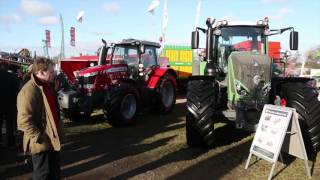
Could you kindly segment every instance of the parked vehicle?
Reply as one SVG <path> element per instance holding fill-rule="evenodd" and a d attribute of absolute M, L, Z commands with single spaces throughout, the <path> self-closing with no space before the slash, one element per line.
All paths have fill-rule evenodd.
<path fill-rule="evenodd" d="M 105 116 L 111 125 L 116 126 L 128 125 L 134 123 L 141 107 L 151 107 L 161 113 L 169 113 L 173 109 L 176 99 L 176 72 L 169 67 L 160 67 L 158 62 L 157 49 L 160 48 L 160 44 L 153 42 L 134 39 L 125 39 L 118 43 L 107 46 L 105 41 L 103 41 L 104 45 L 100 49 L 98 64 L 97 66 L 89 67 L 76 72 L 76 83 L 72 88 L 66 89 L 60 92 L 59 98 L 59 102 L 65 113 L 72 120 L 77 121 L 89 118 L 93 110 L 97 108 L 102 108 Z"/>
<path fill-rule="evenodd" d="M 187 106 L 188 112 L 186 118 L 186 135 L 188 146 L 212 146 L 214 143 L 214 126 L 217 121 L 223 115 L 222 111 L 229 109 L 233 109 L 236 113 L 235 124 L 237 128 L 255 131 L 264 105 L 268 103 L 273 103 L 278 95 L 281 99 L 282 105 L 295 108 L 299 116 L 299 120 L 303 133 L 304 141 L 308 150 L 317 152 L 320 148 L 320 103 L 317 98 L 318 94 L 314 79 L 294 77 L 273 77 L 272 69 L 274 61 L 268 55 L 268 37 L 290 31 L 290 50 L 298 50 L 298 33 L 291 27 L 280 29 L 269 29 L 268 19 L 259 20 L 257 23 L 243 24 L 244 23 L 237 24 L 225 20 L 216 22 L 210 18 L 206 21 L 207 29 L 197 27 L 196 31 L 192 32 L 192 40 L 191 44 L 193 49 L 197 49 L 199 42 L 199 31 L 206 33 L 206 48 L 204 65 L 205 69 L 198 74 L 190 77 L 188 82 L 187 93 Z M 242 42 L 248 42 L 246 49 L 238 45 Z"/>

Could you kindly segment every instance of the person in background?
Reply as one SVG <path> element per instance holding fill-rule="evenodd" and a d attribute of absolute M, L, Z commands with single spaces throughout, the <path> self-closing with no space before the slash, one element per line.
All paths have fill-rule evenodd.
<path fill-rule="evenodd" d="M 24 85 L 26 83 L 31 79 L 32 69 L 33 64 L 31 64 L 30 66 L 29 64 L 27 71 L 22 77 L 21 81 L 20 82 L 19 89 L 21 89 Z"/>
<path fill-rule="evenodd" d="M 14 73 L 11 73 L 8 68 L 6 64 L 1 64 L 0 67 L 0 82 L 1 86 L 0 91 L 0 140 L 2 140 L 2 125 L 5 119 L 6 123 L 6 128 L 5 126 L 6 131 L 5 146 L 8 147 L 14 147 L 15 145 L 15 138 L 14 133 L 16 125 L 16 114 L 17 116 L 16 100 L 18 92 L 19 80 Z"/>
<path fill-rule="evenodd" d="M 59 110 L 55 92 L 53 90 L 52 84 L 56 75 L 54 68 L 54 63 L 49 59 L 40 57 L 35 60 L 32 68 L 31 79 L 23 86 L 18 95 L 17 102 L 18 114 L 17 121 L 19 130 L 23 131 L 23 148 L 25 153 L 31 154 L 33 169 L 33 179 L 37 180 L 40 179 L 60 179 L 60 158 L 61 142 L 63 134 L 62 133 L 62 123 L 60 119 Z"/>

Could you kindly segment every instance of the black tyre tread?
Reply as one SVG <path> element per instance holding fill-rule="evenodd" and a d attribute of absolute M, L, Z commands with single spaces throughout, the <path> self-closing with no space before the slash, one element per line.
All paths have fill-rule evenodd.
<path fill-rule="evenodd" d="M 106 97 L 105 100 L 104 111 L 104 115 L 109 118 L 107 118 L 109 123 L 113 126 L 115 127 L 119 127 L 129 125 L 135 123 L 135 119 L 138 112 L 139 106 L 138 101 L 139 103 L 138 96 L 138 91 L 133 85 L 126 83 L 121 83 L 120 85 L 116 87 L 109 93 L 110 97 Z M 128 93 L 134 94 L 136 98 L 137 104 L 137 110 L 134 116 L 131 120 L 127 120 L 123 117 L 122 116 L 120 112 L 120 105 L 123 98 Z"/>
<path fill-rule="evenodd" d="M 193 130 L 192 134 L 194 137 L 187 136 L 187 142 L 189 146 L 196 144 L 200 146 L 209 147 L 213 146 L 214 138 L 214 124 L 213 120 L 215 101 L 215 96 L 214 85 L 212 81 L 206 80 L 192 80 L 188 82 L 187 93 L 187 106 L 188 114 L 186 119 L 187 123 L 186 124 L 191 127 L 188 128 Z M 196 141 L 196 143 L 190 142 L 191 141 Z"/>
<path fill-rule="evenodd" d="M 186 121 L 186 138 L 187 144 L 191 147 L 196 147 L 203 146 L 204 143 L 201 136 L 200 135 L 195 129 L 192 125 L 191 126 L 193 120 L 191 119 L 193 118 L 191 114 L 187 114 Z"/>
<path fill-rule="evenodd" d="M 287 103 L 287 106 L 295 108 L 299 116 L 299 121 L 302 131 L 303 136 L 307 150 L 316 152 L 320 150 L 320 103 L 317 98 L 318 95 L 314 88 L 309 86 L 305 83 L 286 83 L 282 85 L 282 92 L 281 97 L 286 99 Z"/>

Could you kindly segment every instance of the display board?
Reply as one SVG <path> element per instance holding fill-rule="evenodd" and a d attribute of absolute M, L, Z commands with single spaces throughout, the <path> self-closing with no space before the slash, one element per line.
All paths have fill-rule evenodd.
<path fill-rule="evenodd" d="M 266 105 L 263 110 L 253 142 L 250 151 L 254 154 L 268 161 L 272 162 L 276 162 L 280 151 L 282 143 L 286 133 L 290 121 L 292 116 L 292 110 L 284 107 L 271 105 Z"/>
<path fill-rule="evenodd" d="M 253 155 L 273 163 L 268 179 L 272 179 L 272 176 L 281 151 L 285 152 L 299 158 L 304 159 L 307 174 L 310 179 L 311 177 L 310 170 L 308 164 L 308 160 L 300 127 L 296 110 L 292 108 L 285 107 L 273 105 L 265 105 L 262 113 L 260 119 L 255 136 L 251 146 L 249 156 L 245 168 L 246 169 L 248 168 L 252 154 Z"/>

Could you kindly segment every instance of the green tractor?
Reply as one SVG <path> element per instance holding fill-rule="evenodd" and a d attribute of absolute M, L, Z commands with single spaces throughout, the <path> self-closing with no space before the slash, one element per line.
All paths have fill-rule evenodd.
<path fill-rule="evenodd" d="M 207 28 L 197 28 L 192 34 L 191 45 L 193 49 L 199 49 L 199 31 L 206 33 L 206 47 L 202 62 L 198 63 L 193 63 L 193 75 L 189 77 L 187 88 L 187 103 L 186 132 L 187 144 L 192 147 L 197 146 L 202 146 L 213 147 L 215 140 L 215 125 L 220 119 L 225 118 L 223 111 L 230 110 L 234 110 L 236 118 L 234 119 L 236 128 L 251 131 L 255 131 L 264 105 L 280 101 L 282 105 L 295 108 L 299 116 L 299 120 L 303 135 L 306 147 L 310 151 L 318 151 L 320 148 L 320 103 L 317 98 L 318 94 L 316 88 L 315 80 L 309 78 L 287 77 L 276 77 L 272 74 L 275 60 L 268 56 L 268 40 L 269 36 L 280 34 L 286 31 L 290 31 L 290 50 L 298 50 L 298 33 L 292 27 L 280 29 L 269 29 L 268 20 L 267 18 L 260 20 L 256 23 L 243 23 L 239 24 L 226 21 L 225 20 L 216 22 L 209 17 L 206 22 Z"/>

